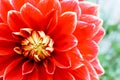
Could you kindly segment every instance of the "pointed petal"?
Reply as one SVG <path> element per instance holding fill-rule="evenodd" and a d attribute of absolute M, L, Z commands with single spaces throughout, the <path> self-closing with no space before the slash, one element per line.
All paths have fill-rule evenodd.
<path fill-rule="evenodd" d="M 14 8 L 14 9 L 19 11 L 21 7 L 26 1 L 24 0 L 10 0 L 12 5 Z"/>
<path fill-rule="evenodd" d="M 96 25 L 96 27 L 100 27 L 103 23 L 103 20 L 96 16 L 84 14 L 80 17 L 80 20 L 88 23 L 92 23 Z"/>
<path fill-rule="evenodd" d="M 41 0 L 10 0 L 12 5 L 13 6 L 15 10 L 19 11 L 22 6 L 26 3 L 28 2 L 34 5 L 38 5 L 36 4 Z"/>
<path fill-rule="evenodd" d="M 58 22 L 58 26 L 54 29 L 53 33 L 50 34 L 54 39 L 58 37 L 63 34 L 71 34 L 75 31 L 77 22 L 77 18 L 76 13 L 72 12 L 66 12 L 62 14 L 61 15 L 59 18 Z M 56 36 L 56 34 L 57 34 L 57 35 Z"/>
<path fill-rule="evenodd" d="M 77 46 L 78 41 L 77 40 L 75 36 L 73 35 L 61 35 L 63 36 L 59 36 L 59 38 L 55 40 L 55 45 L 54 46 L 56 51 L 63 51 L 61 52 L 66 51 L 70 50 L 76 46 Z"/>
<path fill-rule="evenodd" d="M 29 74 L 24 75 L 23 79 L 21 80 L 42 80 L 40 79 L 39 78 L 39 74 L 37 69 L 35 69 Z"/>
<path fill-rule="evenodd" d="M 94 32 L 95 26 L 94 24 L 86 23 L 88 22 L 78 21 L 76 28 L 75 32 L 74 30 L 74 35 L 76 36 L 79 42 L 83 42 L 85 40 L 90 39 L 94 36 Z"/>
<path fill-rule="evenodd" d="M 45 68 L 47 73 L 50 74 L 54 74 L 55 68 L 56 67 L 55 64 L 48 59 L 44 62 L 44 66 Z"/>
<path fill-rule="evenodd" d="M 16 44 L 16 42 L 8 40 L 9 39 L 1 39 L 0 37 L 0 55 L 6 55 L 13 54 L 15 52 L 13 50 Z"/>
<path fill-rule="evenodd" d="M 19 58 L 13 61 L 13 62 L 8 65 L 4 73 L 3 79 L 6 80 L 21 80 L 22 76 L 22 67 L 21 69 L 22 63 L 22 58 Z M 15 73 L 16 73 L 16 74 L 15 75 Z"/>
<path fill-rule="evenodd" d="M 93 38 L 93 40 L 97 43 L 99 43 L 105 34 L 105 31 L 102 27 L 98 32 Z"/>
<path fill-rule="evenodd" d="M 62 13 L 69 11 L 75 12 L 77 15 L 77 17 L 80 17 L 81 13 L 81 9 L 80 8 L 77 0 L 63 0 L 62 2 L 61 0 Z"/>
<path fill-rule="evenodd" d="M 51 11 L 53 9 L 58 10 L 58 14 L 59 12 L 60 14 L 61 8 L 60 4 L 58 0 L 40 0 L 40 1 L 37 5 L 37 6 L 41 12 L 45 15 Z M 48 8 L 48 6 L 49 6 L 49 7 Z"/>
<path fill-rule="evenodd" d="M 77 69 L 71 71 L 71 72 L 75 78 L 77 80 L 91 80 L 90 77 L 90 75 L 88 70 L 84 65 L 82 66 Z"/>
<path fill-rule="evenodd" d="M 60 68 L 70 68 L 71 66 L 71 61 L 69 56 L 64 52 L 54 52 L 52 60 L 55 65 Z"/>
<path fill-rule="evenodd" d="M 52 77 L 52 75 L 48 74 L 46 71 L 45 67 L 43 65 L 39 65 L 37 69 L 38 69 L 39 79 L 40 80 L 53 80 Z"/>
<path fill-rule="evenodd" d="M 40 10 L 36 8 L 36 7 L 29 3 L 25 3 L 22 7 L 20 11 L 23 18 L 26 24 L 33 29 L 37 30 L 41 29 L 40 26 L 42 26 L 42 22 L 44 21 L 43 18 L 44 18 Z M 34 14 L 36 15 L 33 15 Z"/>
<path fill-rule="evenodd" d="M 6 24 L 7 22 L 7 15 L 8 11 L 13 9 L 9 1 L 11 0 L 0 0 L 0 15 L 2 19 Z"/>
<path fill-rule="evenodd" d="M 3 77 L 6 67 L 13 61 L 17 58 L 19 58 L 17 56 L 13 55 L 9 55 L 5 56 L 7 55 L 3 56 L 4 55 L 1 56 L 0 54 L 0 64 L 2 64 L 2 66 L 0 66 L 0 77 Z"/>
<path fill-rule="evenodd" d="M 76 69 L 83 65 L 82 60 L 83 62 L 83 58 L 79 50 L 77 49 L 79 48 L 75 48 L 69 51 L 67 52 L 69 53 L 67 53 L 71 60 L 71 69 Z"/>
<path fill-rule="evenodd" d="M 11 30 L 14 31 L 19 31 L 21 29 L 19 28 L 27 27 L 27 26 L 23 21 L 20 15 L 20 13 L 14 10 L 12 10 L 8 12 L 7 21 L 9 25 Z"/>
<path fill-rule="evenodd" d="M 46 14 L 46 20 L 44 20 L 48 23 L 44 23 L 48 25 L 46 25 L 47 27 L 45 29 L 46 34 L 48 34 L 49 35 L 56 27 L 58 23 L 58 11 L 54 10 L 53 9 L 50 13 L 49 12 L 47 16 Z"/>
<path fill-rule="evenodd" d="M 35 67 L 35 63 L 30 60 L 29 60 L 25 62 L 24 62 L 22 66 L 22 75 L 28 74 L 33 72 L 33 71 Z"/>
<path fill-rule="evenodd" d="M 85 14 L 81 16 L 80 19 L 80 20 L 88 23 L 91 24 L 95 25 L 95 28 L 92 30 L 94 35 L 96 35 L 99 30 L 102 26 L 103 22 L 101 19 L 97 17 L 92 15 L 87 15 Z"/>
<path fill-rule="evenodd" d="M 14 38 L 11 36 L 12 33 L 8 26 L 9 25 L 3 24 L 5 23 L 0 23 L 0 38 L 4 38 L 12 40 L 10 39 Z"/>
<path fill-rule="evenodd" d="M 80 51 L 84 58 L 84 59 L 88 60 L 92 60 L 95 59 L 98 53 L 98 47 L 96 43 L 96 42 L 90 40 L 86 40 L 83 42 L 78 44 L 78 47 Z"/>
<path fill-rule="evenodd" d="M 85 1 L 81 1 L 80 3 L 79 1 L 79 5 L 81 9 L 83 15 L 84 14 L 88 14 L 97 16 L 98 14 L 99 9 L 98 11 L 98 5 L 95 4 L 90 2 Z"/>
<path fill-rule="evenodd" d="M 95 60 L 91 62 L 91 63 L 95 69 L 97 73 L 97 74 L 101 75 L 105 72 L 104 71 L 101 65 L 100 64 L 99 60 L 97 59 L 95 59 Z"/>
<path fill-rule="evenodd" d="M 54 76 L 53 74 L 53 79 L 56 80 L 76 80 L 74 76 L 70 73 L 64 70 L 60 69 L 56 69 Z"/>
<path fill-rule="evenodd" d="M 88 62 L 86 61 L 84 61 L 84 63 L 88 70 L 90 75 L 90 80 L 99 80 L 99 78 L 97 73 L 93 66 Z"/>

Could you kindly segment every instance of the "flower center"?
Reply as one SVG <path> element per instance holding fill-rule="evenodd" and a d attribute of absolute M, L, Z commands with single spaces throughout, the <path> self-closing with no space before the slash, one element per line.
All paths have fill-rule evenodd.
<path fill-rule="evenodd" d="M 54 43 L 52 39 L 47 35 L 44 35 L 46 34 L 42 31 L 33 31 L 33 30 L 28 28 L 24 28 L 23 30 L 22 28 L 20 32 L 15 32 L 12 34 L 19 36 L 19 37 L 23 37 L 23 40 L 21 42 L 21 46 L 18 47 L 17 45 L 14 49 L 14 51 L 18 54 L 22 54 L 26 57 L 30 57 L 28 58 L 33 59 L 37 62 L 38 62 L 50 56 L 50 53 L 52 53 L 54 49 L 53 46 Z"/>

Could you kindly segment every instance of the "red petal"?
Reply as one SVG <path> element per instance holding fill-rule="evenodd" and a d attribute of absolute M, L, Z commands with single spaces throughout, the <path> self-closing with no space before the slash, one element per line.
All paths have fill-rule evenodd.
<path fill-rule="evenodd" d="M 24 0 L 11 0 L 11 3 L 14 8 L 15 9 L 19 11 L 21 7 L 26 1 Z"/>
<path fill-rule="evenodd" d="M 3 24 L 5 23 L 0 23 L 0 38 L 4 38 L 12 40 L 10 39 L 14 38 L 11 36 L 12 33 L 8 26 L 9 25 Z"/>
<path fill-rule="evenodd" d="M 74 76 L 70 73 L 64 70 L 60 69 L 56 69 L 56 70 L 53 76 L 53 80 L 76 80 Z"/>
<path fill-rule="evenodd" d="M 80 17 L 80 20 L 86 22 L 90 24 L 94 24 L 95 26 L 94 30 L 93 31 L 94 36 L 95 35 L 101 27 L 103 23 L 103 21 L 99 18 L 95 16 L 91 15 L 85 15 L 87 14 L 83 15 Z"/>
<path fill-rule="evenodd" d="M 45 15 L 51 11 L 53 9 L 58 10 L 58 14 L 59 12 L 60 14 L 61 8 L 60 4 L 58 0 L 40 0 L 40 1 L 37 5 L 37 6 L 44 15 Z"/>
<path fill-rule="evenodd" d="M 90 39 L 94 36 L 94 32 L 95 26 L 94 24 L 85 23 L 87 22 L 78 21 L 76 29 L 74 33 L 74 34 L 77 38 L 79 42 L 83 42 L 85 40 Z"/>
<path fill-rule="evenodd" d="M 101 65 L 100 64 L 99 60 L 97 59 L 95 59 L 95 60 L 91 62 L 91 63 L 95 69 L 98 75 L 99 74 L 100 75 L 104 73 L 104 71 Z"/>
<path fill-rule="evenodd" d="M 30 60 L 29 60 L 25 62 L 24 63 L 22 66 L 22 75 L 28 74 L 33 72 L 33 71 L 35 67 L 35 63 Z"/>
<path fill-rule="evenodd" d="M 71 60 L 71 69 L 76 69 L 83 65 L 82 60 L 83 62 L 83 58 L 81 54 L 77 48 L 72 49 L 71 51 L 67 51 L 69 52 L 67 53 Z"/>
<path fill-rule="evenodd" d="M 14 31 L 19 31 L 21 29 L 19 28 L 27 27 L 25 23 L 23 22 L 19 12 L 12 10 L 8 12 L 8 14 L 7 21 L 9 25 L 11 30 Z"/>
<path fill-rule="evenodd" d="M 0 64 L 3 66 L 0 66 L 0 77 L 3 77 L 6 67 L 14 60 L 19 57 L 15 56 L 16 55 L 6 55 L 8 56 L 4 55 L 6 56 L 0 56 Z"/>
<path fill-rule="evenodd" d="M 53 55 L 53 59 L 52 57 L 53 62 L 57 67 L 62 68 L 70 68 L 71 66 L 71 61 L 69 56 L 68 58 L 68 55 L 66 53 L 62 52 L 54 52 Z"/>
<path fill-rule="evenodd" d="M 78 18 L 79 16 L 80 18 L 81 12 L 81 8 L 80 10 L 79 4 L 77 0 L 63 0 L 62 2 L 61 0 L 62 13 L 69 11 L 76 12 Z"/>
<path fill-rule="evenodd" d="M 9 1 L 11 0 L 0 0 L 0 15 L 3 21 L 6 22 L 7 22 L 7 15 L 8 11 L 13 9 Z"/>
<path fill-rule="evenodd" d="M 97 16 L 98 14 L 98 10 L 99 12 L 98 7 L 96 4 L 90 2 L 84 1 L 82 1 L 80 2 L 79 3 L 81 10 L 82 14 L 88 14 Z"/>
<path fill-rule="evenodd" d="M 48 24 L 45 26 L 47 26 L 44 31 L 47 32 L 45 33 L 49 35 L 53 30 L 54 30 L 58 23 L 58 11 L 54 10 L 53 9 L 50 13 L 49 12 L 47 16 L 46 14 L 46 20 L 44 21 L 48 22 L 44 24 Z"/>
<path fill-rule="evenodd" d="M 48 59 L 44 62 L 44 65 L 47 73 L 50 74 L 54 74 L 55 68 L 56 67 L 55 64 Z"/>
<path fill-rule="evenodd" d="M 63 34 L 72 34 L 75 30 L 77 22 L 77 17 L 75 13 L 73 12 L 66 12 L 62 14 L 59 18 L 58 22 L 58 26 L 56 27 L 51 35 L 53 38 L 56 38 Z"/>
<path fill-rule="evenodd" d="M 22 6 L 23 5 L 27 2 L 28 2 L 35 5 L 37 4 L 39 0 L 11 0 L 11 3 L 14 8 L 15 9 L 19 11 Z"/>
<path fill-rule="evenodd" d="M 101 39 L 102 39 L 105 34 L 105 32 L 103 28 L 101 28 L 98 32 L 93 38 L 93 40 L 97 43 L 99 43 Z"/>
<path fill-rule="evenodd" d="M 54 47 L 56 51 L 63 51 L 61 52 L 66 51 L 70 50 L 76 46 L 77 46 L 78 41 L 77 41 L 76 37 L 75 37 L 72 35 L 61 35 L 63 36 L 59 36 L 59 38 L 55 40 L 55 44 Z"/>
<path fill-rule="evenodd" d="M 13 50 L 16 44 L 14 41 L 11 41 L 7 39 L 1 39 L 0 37 L 0 55 L 6 55 L 13 54 L 15 52 Z"/>
<path fill-rule="evenodd" d="M 87 70 L 86 66 L 82 65 L 84 66 L 82 66 L 77 69 L 71 71 L 71 72 L 75 78 L 77 80 L 93 80 L 91 79 L 90 79 L 90 75 L 88 69 Z"/>
<path fill-rule="evenodd" d="M 38 76 L 40 76 L 37 69 L 34 69 L 32 72 L 32 73 L 24 75 L 23 79 L 21 80 L 42 80 L 38 78 L 40 77 Z"/>
<path fill-rule="evenodd" d="M 38 9 L 31 4 L 29 3 L 27 3 L 23 5 L 20 11 L 23 18 L 27 25 L 32 28 L 36 30 L 42 29 L 41 28 L 42 24 L 44 16 L 43 18 L 43 16 L 39 9 Z M 36 15 L 33 15 L 34 14 Z"/>
<path fill-rule="evenodd" d="M 45 67 L 43 65 L 39 65 L 38 68 L 39 80 L 53 80 L 52 77 L 52 75 L 46 73 Z M 34 80 L 35 80 L 35 79 L 34 78 Z"/>
<path fill-rule="evenodd" d="M 90 76 L 90 80 L 99 80 L 98 74 L 97 74 L 95 69 L 94 68 L 89 62 L 85 61 L 84 63 L 85 65 L 88 69 Z"/>
<path fill-rule="evenodd" d="M 97 26 L 95 27 L 100 27 L 102 25 L 103 21 L 98 17 L 91 15 L 89 15 L 85 14 L 81 16 L 80 19 L 82 21 L 95 24 Z"/>
<path fill-rule="evenodd" d="M 78 44 L 78 47 L 81 53 L 85 59 L 89 60 L 93 60 L 95 57 L 96 59 L 96 57 L 98 53 L 98 47 L 96 43 L 97 42 L 86 40 L 83 42 Z"/>
<path fill-rule="evenodd" d="M 4 73 L 3 79 L 6 80 L 21 80 L 22 76 L 22 70 L 21 65 L 22 67 L 22 61 L 21 63 L 22 58 L 19 58 L 13 61 L 13 62 L 8 65 Z"/>

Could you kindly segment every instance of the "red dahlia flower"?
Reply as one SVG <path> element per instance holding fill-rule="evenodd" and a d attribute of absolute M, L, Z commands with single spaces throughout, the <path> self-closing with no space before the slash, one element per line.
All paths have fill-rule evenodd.
<path fill-rule="evenodd" d="M 98 43 L 104 35 L 104 31 L 102 27 L 102 20 L 97 17 L 98 13 L 98 6 L 94 4 L 85 1 L 79 0 L 0 0 L 0 79 L 3 80 L 98 80 L 98 75 L 102 74 L 103 70 L 99 63 L 99 60 L 97 59 L 98 49 Z"/>

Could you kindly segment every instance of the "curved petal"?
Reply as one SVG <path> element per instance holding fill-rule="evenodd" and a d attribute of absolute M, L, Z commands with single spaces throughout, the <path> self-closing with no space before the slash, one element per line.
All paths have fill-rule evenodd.
<path fill-rule="evenodd" d="M 101 65 L 100 64 L 99 60 L 97 59 L 95 59 L 95 60 L 91 62 L 91 63 L 95 69 L 97 73 L 97 74 L 101 75 L 105 72 L 104 71 Z"/>
<path fill-rule="evenodd" d="M 46 72 L 46 70 L 44 66 L 40 64 L 40 66 L 39 64 L 37 68 L 39 76 L 39 80 L 53 80 L 52 75 L 51 75 Z"/>
<path fill-rule="evenodd" d="M 82 60 L 83 62 L 83 58 L 81 54 L 78 49 L 79 48 L 75 48 L 69 51 L 67 52 L 69 53 L 67 53 L 71 60 L 71 69 L 76 69 L 82 66 L 83 65 Z"/>
<path fill-rule="evenodd" d="M 79 4 L 77 0 L 63 0 L 62 2 L 61 0 L 62 13 L 69 11 L 76 12 L 78 18 L 79 18 L 81 14 L 81 10 L 79 6 Z"/>
<path fill-rule="evenodd" d="M 94 35 L 97 34 L 97 33 L 102 26 L 103 22 L 101 19 L 95 16 L 91 15 L 89 15 L 85 14 L 81 16 L 80 19 L 82 21 L 86 22 L 90 24 L 94 24 L 95 26 L 95 27 L 93 31 Z"/>
<path fill-rule="evenodd" d="M 7 21 L 11 30 L 14 31 L 19 31 L 21 29 L 19 28 L 27 27 L 27 26 L 23 21 L 19 12 L 14 10 L 12 10 L 8 12 Z"/>
<path fill-rule="evenodd" d="M 73 35 L 61 35 L 63 36 L 59 36 L 59 38 L 55 40 L 55 42 L 54 47 L 56 51 L 63 51 L 61 52 L 66 51 L 70 50 L 76 46 L 77 46 L 78 42 L 75 36 Z"/>
<path fill-rule="evenodd" d="M 56 80 L 76 80 L 74 76 L 70 73 L 64 70 L 60 69 L 56 69 L 54 76 L 53 74 L 53 79 Z"/>
<path fill-rule="evenodd" d="M 4 73 L 3 80 L 21 80 L 23 76 L 22 75 L 22 67 L 21 69 L 22 63 L 22 58 L 19 57 L 19 58 L 15 60 L 7 66 L 7 67 Z M 15 73 L 16 73 L 16 74 L 15 75 Z"/>
<path fill-rule="evenodd" d="M 44 21 L 46 21 L 45 25 L 48 26 L 44 28 L 46 29 L 43 31 L 47 32 L 45 33 L 49 35 L 56 27 L 58 23 L 58 11 L 54 10 L 51 11 L 51 12 L 46 15 L 46 20 Z M 47 24 L 48 25 L 46 25 L 46 24 Z"/>
<path fill-rule="evenodd" d="M 6 24 L 7 22 L 7 15 L 8 11 L 13 9 L 9 1 L 11 0 L 0 0 L 0 15 L 2 19 Z"/>
<path fill-rule="evenodd" d="M 92 60 L 95 59 L 98 53 L 98 47 L 96 43 L 97 42 L 95 42 L 91 40 L 86 40 L 83 42 L 78 44 L 78 47 L 80 51 L 84 58 L 84 59 L 88 60 Z"/>
<path fill-rule="evenodd" d="M 0 66 L 0 77 L 3 77 L 6 67 L 13 61 L 17 58 L 19 58 L 17 56 L 13 55 L 9 55 L 5 56 L 7 55 L 3 56 L 4 55 L 1 56 L 0 54 L 0 64 L 2 64 L 2 66 Z"/>
<path fill-rule="evenodd" d="M 45 68 L 47 73 L 50 74 L 54 74 L 55 68 L 56 67 L 55 64 L 48 59 L 44 62 L 44 66 Z"/>
<path fill-rule="evenodd" d="M 13 50 L 16 44 L 16 42 L 8 40 L 9 39 L 4 39 L 4 40 L 0 38 L 0 55 L 7 55 L 15 53 L 14 52 L 14 50 Z"/>
<path fill-rule="evenodd" d="M 86 14 L 93 15 L 97 16 L 98 14 L 99 9 L 98 11 L 98 5 L 95 4 L 87 1 L 82 1 L 78 3 L 80 4 L 79 5 L 81 9 L 82 14 Z"/>
<path fill-rule="evenodd" d="M 58 0 L 40 0 L 40 1 L 37 5 L 37 9 L 38 7 L 40 11 L 45 15 L 51 11 L 52 9 L 57 10 L 58 10 L 58 14 L 59 13 L 61 12 L 61 8 L 60 4 Z"/>
<path fill-rule="evenodd" d="M 62 14 L 61 15 L 58 20 L 58 25 L 57 26 L 51 34 L 50 34 L 54 39 L 57 38 L 63 34 L 71 34 L 75 31 L 77 23 L 77 18 L 76 13 L 72 12 L 66 12 Z"/>
<path fill-rule="evenodd" d="M 35 63 L 30 60 L 29 60 L 25 62 L 24 62 L 22 66 L 22 75 L 28 74 L 33 72 L 33 71 L 35 67 Z"/>
<path fill-rule="evenodd" d="M 41 11 L 31 4 L 29 3 L 25 3 L 22 7 L 20 11 L 21 13 L 21 15 L 26 24 L 33 29 L 38 30 L 40 29 L 41 31 L 42 22 L 44 21 L 44 17 L 41 12 Z M 36 15 L 33 15 L 34 14 Z"/>
<path fill-rule="evenodd" d="M 5 23 L 0 23 L 0 38 L 4 38 L 12 40 L 10 39 L 14 38 L 11 36 L 12 33 L 8 26 L 9 25 L 3 24 Z"/>
<path fill-rule="evenodd" d="M 92 23 L 96 25 L 96 27 L 100 27 L 103 23 L 103 20 L 96 16 L 84 14 L 80 17 L 80 20 L 88 23 Z"/>
<path fill-rule="evenodd" d="M 39 73 L 37 69 L 35 69 L 29 74 L 24 75 L 23 79 L 21 80 L 42 80 L 40 79 L 39 78 Z"/>
<path fill-rule="evenodd" d="M 93 66 L 88 62 L 86 61 L 84 61 L 84 63 L 88 70 L 90 75 L 90 80 L 99 80 L 99 78 L 97 73 Z"/>
<path fill-rule="evenodd" d="M 71 61 L 69 56 L 64 52 L 55 52 L 54 51 L 53 56 L 51 59 L 56 66 L 60 68 L 70 68 L 71 66 Z"/>
<path fill-rule="evenodd" d="M 76 28 L 75 32 L 74 30 L 74 35 L 75 35 L 79 42 L 83 42 L 85 40 L 89 39 L 90 40 L 95 34 L 94 33 L 95 25 L 94 24 L 86 23 L 88 22 L 78 21 Z"/>
<path fill-rule="evenodd" d="M 75 78 L 77 80 L 93 80 L 91 79 L 90 79 L 90 75 L 88 70 L 84 64 L 83 66 L 82 66 L 77 69 L 70 71 L 71 73 Z"/>
<path fill-rule="evenodd" d="M 12 5 L 14 8 L 14 9 L 19 11 L 22 6 L 23 5 L 27 2 L 31 3 L 31 4 L 35 5 L 41 0 L 10 0 Z"/>
<path fill-rule="evenodd" d="M 103 28 L 101 26 L 101 28 L 98 32 L 93 38 L 93 40 L 97 43 L 99 43 L 105 34 L 105 32 Z"/>

